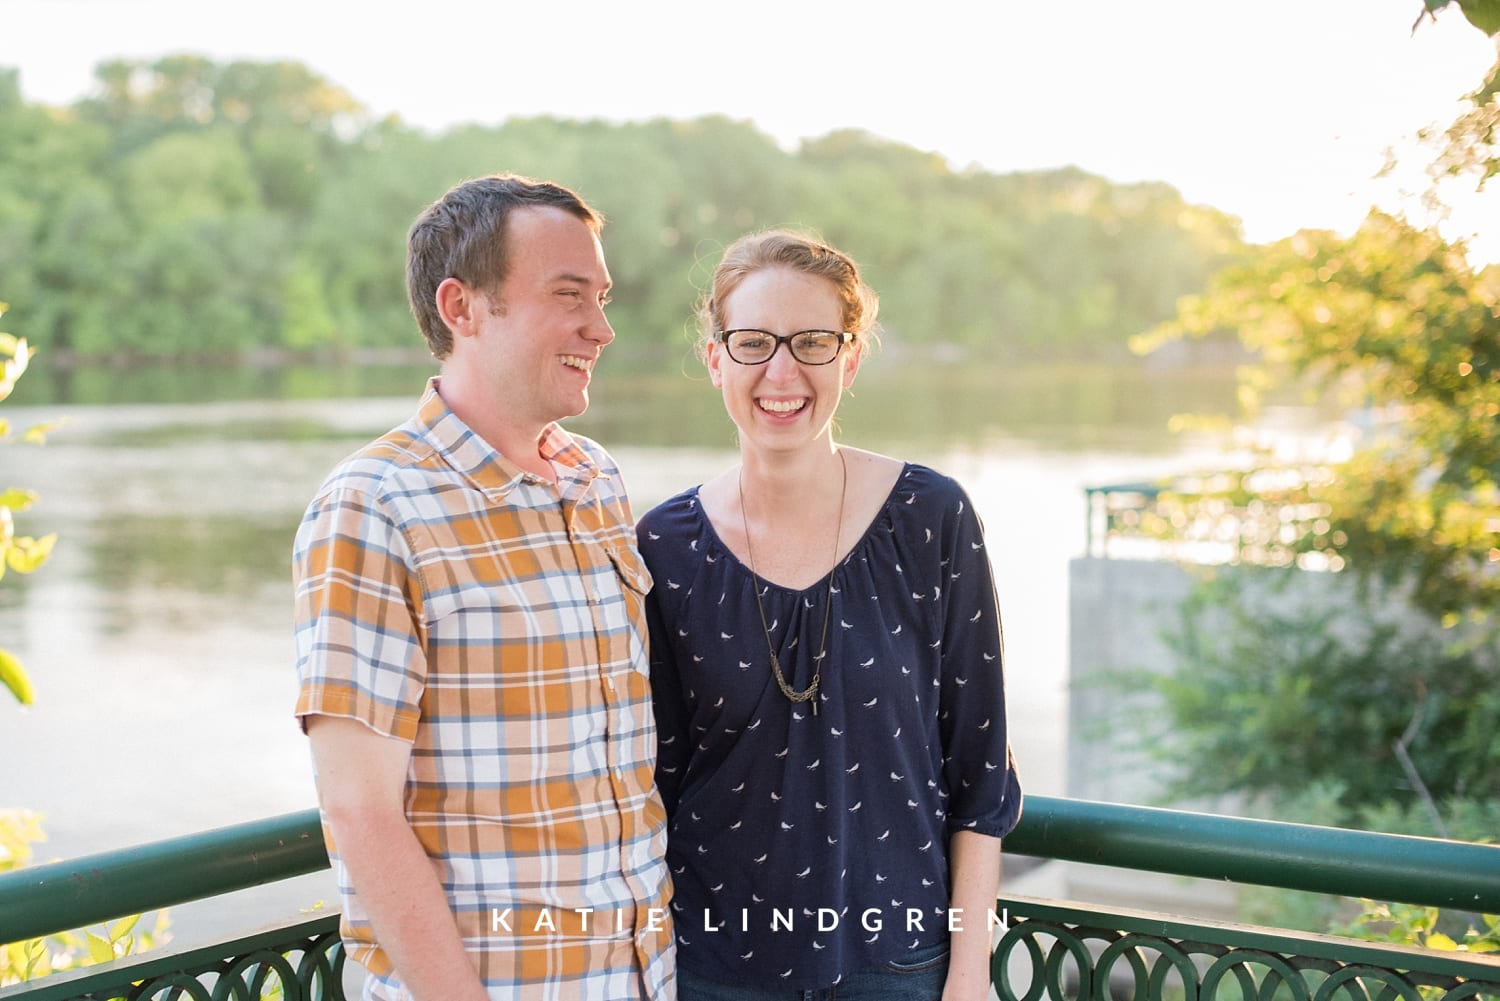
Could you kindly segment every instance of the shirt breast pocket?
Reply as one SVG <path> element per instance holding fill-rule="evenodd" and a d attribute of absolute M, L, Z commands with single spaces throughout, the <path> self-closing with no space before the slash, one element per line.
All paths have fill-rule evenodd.
<path fill-rule="evenodd" d="M 631 660 L 633 669 L 644 675 L 650 675 L 646 652 L 646 632 L 645 599 L 653 584 L 653 579 L 639 551 L 632 545 L 622 543 L 605 547 L 619 583 L 631 632 Z"/>

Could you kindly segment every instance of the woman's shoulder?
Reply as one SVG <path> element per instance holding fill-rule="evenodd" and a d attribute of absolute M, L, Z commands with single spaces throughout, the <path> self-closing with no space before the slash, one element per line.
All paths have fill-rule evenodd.
<path fill-rule="evenodd" d="M 697 533 L 699 522 L 699 486 L 694 486 L 681 491 L 657 504 L 637 520 L 637 534 L 642 547 Z"/>
<path fill-rule="evenodd" d="M 957 479 L 930 466 L 915 462 L 905 462 L 892 490 L 892 498 L 898 503 L 930 510 L 934 508 L 950 509 L 958 506 L 967 507 L 969 503 L 967 492 Z"/>

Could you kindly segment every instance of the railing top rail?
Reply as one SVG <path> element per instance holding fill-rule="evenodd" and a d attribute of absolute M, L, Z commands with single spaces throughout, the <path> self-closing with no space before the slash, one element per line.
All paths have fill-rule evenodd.
<path fill-rule="evenodd" d="M 1005 851 L 1043 858 L 1488 913 L 1500 913 L 1500 846 L 1371 833 L 1154 808 L 1036 796 L 1028 797 L 1021 823 L 1005 841 Z M 193 835 L 0 874 L 0 943 L 28 939 L 318 871 L 328 866 L 317 810 L 308 810 Z"/>
<path fill-rule="evenodd" d="M 88 856 L 0 873 L 0 944 L 24 940 L 277 881 L 326 869 L 328 861 L 317 810 L 307 810 Z"/>
<path fill-rule="evenodd" d="M 1082 800 L 1027 797 L 1024 820 L 1004 843 L 1008 852 L 1123 868 L 1487 913 L 1500 913 L 1500 846 L 1350 830 Z"/>

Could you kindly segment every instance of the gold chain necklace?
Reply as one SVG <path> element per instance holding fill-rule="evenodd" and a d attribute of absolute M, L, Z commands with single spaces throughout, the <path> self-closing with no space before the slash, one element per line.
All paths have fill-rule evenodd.
<path fill-rule="evenodd" d="M 812 712 L 815 717 L 818 712 L 817 694 L 820 682 L 821 660 L 826 654 L 826 642 L 831 613 L 833 587 L 833 570 L 836 569 L 847 490 L 847 463 L 841 448 L 838 452 L 841 465 L 842 480 L 839 513 L 836 525 L 834 552 L 834 568 L 830 570 L 819 654 L 814 657 L 815 667 L 812 681 L 806 689 L 798 691 L 787 683 L 770 635 L 760 595 L 761 582 L 755 567 L 743 492 L 743 463 L 738 474 L 737 483 L 746 548 L 746 553 L 753 579 L 755 600 L 767 645 L 774 677 L 782 693 L 794 704 L 812 700 Z"/>

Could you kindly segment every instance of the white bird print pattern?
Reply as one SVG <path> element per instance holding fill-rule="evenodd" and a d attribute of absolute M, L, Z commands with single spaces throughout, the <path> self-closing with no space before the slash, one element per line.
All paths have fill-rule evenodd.
<path fill-rule="evenodd" d="M 652 686 L 657 692 L 658 782 L 668 810 L 668 860 L 675 879 L 679 942 L 690 942 L 720 965 L 740 970 L 747 985 L 802 991 L 836 983 L 848 970 L 839 964 L 869 948 L 905 951 L 904 908 L 944 909 L 949 825 L 1003 836 L 1014 822 L 1020 800 L 1006 743 L 998 616 L 982 532 L 956 483 L 924 467 L 908 465 L 887 501 L 828 576 L 801 590 L 751 578 L 746 564 L 723 544 L 690 489 L 642 517 L 638 539 L 653 579 Z M 820 907 L 850 915 L 883 908 L 887 933 L 870 930 L 851 917 L 829 932 L 816 927 Z M 817 670 L 818 686 L 809 698 L 794 702 L 784 694 L 770 668 L 773 653 L 791 690 L 807 691 Z M 796 917 L 796 935 L 770 932 L 772 913 Z M 823 634 L 825 613 L 838 623 Z"/>

